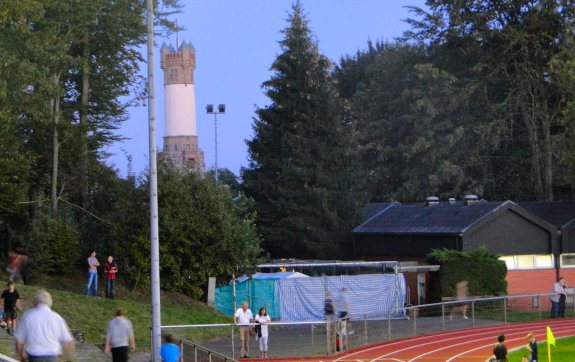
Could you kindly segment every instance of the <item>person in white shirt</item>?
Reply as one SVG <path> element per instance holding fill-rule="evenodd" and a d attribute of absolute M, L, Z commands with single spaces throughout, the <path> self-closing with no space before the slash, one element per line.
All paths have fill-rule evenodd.
<path fill-rule="evenodd" d="M 234 315 L 234 323 L 240 325 L 240 358 L 249 358 L 249 345 L 250 331 L 251 327 L 249 325 L 253 320 L 253 316 L 252 312 L 248 308 L 248 304 L 245 300 L 242 304 L 242 307 L 237 309 Z"/>
<path fill-rule="evenodd" d="M 256 339 L 259 338 L 259 343 L 260 353 L 262 358 L 266 358 L 268 357 L 267 353 L 268 349 L 268 336 L 269 336 L 267 323 L 268 325 L 271 321 L 271 318 L 267 314 L 266 307 L 261 307 L 258 314 L 255 318 L 255 321 L 260 324 L 261 324 L 260 329 L 261 335 L 257 335 Z"/>
<path fill-rule="evenodd" d="M 75 349 L 74 340 L 64 319 L 57 313 L 52 311 L 51 308 L 53 302 L 50 294 L 43 290 L 39 290 L 34 297 L 34 301 L 35 307 L 24 313 L 14 333 L 16 341 L 16 350 L 19 360 L 23 362 L 26 361 L 25 352 L 28 356 L 28 361 L 33 362 L 55 362 L 59 361 L 59 356 L 65 352 L 70 355 Z"/>

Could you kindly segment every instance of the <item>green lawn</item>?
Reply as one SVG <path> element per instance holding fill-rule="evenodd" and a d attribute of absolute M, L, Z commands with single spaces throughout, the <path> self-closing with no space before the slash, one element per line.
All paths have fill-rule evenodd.
<path fill-rule="evenodd" d="M 555 347 L 551 346 L 551 362 L 571 362 L 575 361 L 575 336 L 557 339 L 556 340 Z M 525 347 L 509 353 L 508 358 L 508 362 L 520 362 L 523 355 L 528 355 L 528 351 Z M 546 341 L 538 342 L 538 362 L 548 362 L 547 347 Z"/>
<path fill-rule="evenodd" d="M 137 301 L 138 297 L 128 300 L 97 298 L 85 296 L 81 294 L 52 289 L 46 289 L 52 294 L 54 302 L 53 309 L 64 317 L 71 329 L 77 329 L 83 332 L 88 343 L 99 344 L 104 343 L 108 320 L 114 318 L 116 310 L 121 307 L 127 309 L 127 317 L 132 321 L 138 350 L 150 350 L 150 332 L 151 306 L 149 302 Z M 231 323 L 231 318 L 215 312 L 201 303 L 180 295 L 167 293 L 162 295 L 162 325 L 200 324 Z M 174 331 L 174 334 L 188 340 L 197 341 L 229 335 L 229 329 L 214 330 L 210 329 L 203 329 L 194 331 L 184 330 Z M 41 287 L 17 285 L 17 289 L 21 295 L 25 309 L 31 307 L 34 293 Z"/>

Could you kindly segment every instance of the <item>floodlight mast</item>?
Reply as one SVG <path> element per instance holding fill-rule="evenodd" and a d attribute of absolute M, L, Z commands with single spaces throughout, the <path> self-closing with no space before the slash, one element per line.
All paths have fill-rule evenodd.
<path fill-rule="evenodd" d="M 206 105 L 206 114 L 214 114 L 214 120 L 215 154 L 215 180 L 217 184 L 219 178 L 218 161 L 218 138 L 217 115 L 220 114 L 225 114 L 226 107 L 225 104 L 219 104 L 216 112 L 212 103 L 211 104 Z"/>

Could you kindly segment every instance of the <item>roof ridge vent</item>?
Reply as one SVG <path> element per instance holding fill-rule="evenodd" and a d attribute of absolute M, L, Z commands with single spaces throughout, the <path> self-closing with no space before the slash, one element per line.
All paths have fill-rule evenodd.
<path fill-rule="evenodd" d="M 478 202 L 479 200 L 478 196 L 477 195 L 469 194 L 464 196 L 464 204 L 466 205 L 470 205 Z"/>
<path fill-rule="evenodd" d="M 431 206 L 438 205 L 439 203 L 439 198 L 436 196 L 428 196 L 426 199 L 426 206 Z"/>

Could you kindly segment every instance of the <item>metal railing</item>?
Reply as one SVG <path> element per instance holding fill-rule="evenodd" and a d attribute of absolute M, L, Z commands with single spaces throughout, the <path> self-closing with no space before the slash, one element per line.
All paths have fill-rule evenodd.
<path fill-rule="evenodd" d="M 397 310 L 389 311 L 382 315 L 367 315 L 349 320 L 293 322 L 273 322 L 267 325 L 269 332 L 269 358 L 289 358 L 334 355 L 350 349 L 415 336 L 419 334 L 436 333 L 452 330 L 517 322 L 541 320 L 550 318 L 550 309 L 549 294 L 529 294 L 523 295 L 470 299 L 404 307 L 405 317 L 401 318 L 391 317 L 397 314 Z M 175 334 L 184 334 L 190 330 L 209 329 L 211 333 L 209 338 L 194 338 L 193 342 L 186 342 L 183 349 L 184 361 L 233 361 L 238 355 L 239 339 L 238 326 L 233 324 L 215 324 L 213 325 L 186 325 L 162 326 L 162 331 L 171 331 Z M 259 356 L 258 342 L 255 337 L 250 337 L 250 356 L 255 357 Z M 569 303 L 569 307 L 565 312 L 568 317 L 575 317 L 575 303 Z M 179 336 L 185 340 L 189 337 Z"/>
<path fill-rule="evenodd" d="M 234 359 L 216 352 L 192 342 L 181 340 L 180 343 L 180 349 L 182 353 L 182 362 L 236 362 Z"/>

